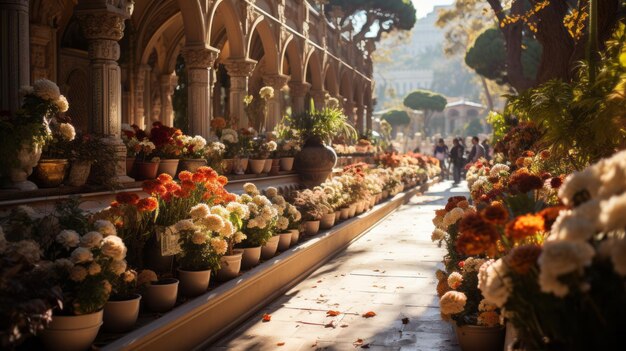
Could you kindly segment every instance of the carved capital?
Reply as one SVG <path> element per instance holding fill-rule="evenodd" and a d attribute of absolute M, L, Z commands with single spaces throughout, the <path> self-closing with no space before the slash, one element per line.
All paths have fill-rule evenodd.
<path fill-rule="evenodd" d="M 250 77 L 252 74 L 257 63 L 257 62 L 253 60 L 249 60 L 234 60 L 226 62 L 225 66 L 229 75 L 233 77 Z"/>
<path fill-rule="evenodd" d="M 124 32 L 125 25 L 124 22 L 126 18 L 118 13 L 110 12 L 96 12 L 94 13 L 89 13 L 79 14 L 78 18 L 84 35 L 87 40 L 94 40 L 103 39 L 107 40 L 118 41 L 122 39 Z"/>
<path fill-rule="evenodd" d="M 264 84 L 271 87 L 275 90 L 278 91 L 282 89 L 287 83 L 289 80 L 289 76 L 281 75 L 270 75 L 266 76 L 263 76 L 263 80 Z"/>
<path fill-rule="evenodd" d="M 324 101 L 330 97 L 329 93 L 327 91 L 323 90 L 312 90 L 310 93 L 311 97 L 317 102 L 318 101 Z"/>
<path fill-rule="evenodd" d="M 304 82 L 291 81 L 288 83 L 290 90 L 290 95 L 294 97 L 305 97 L 311 87 L 311 84 Z"/>
<path fill-rule="evenodd" d="M 205 69 L 213 67 L 214 63 L 218 56 L 219 52 L 215 49 L 203 47 L 185 47 L 182 53 L 186 64 L 188 68 L 200 68 Z"/>
<path fill-rule="evenodd" d="M 113 40 L 105 40 L 102 39 L 98 40 L 91 40 L 89 43 L 88 55 L 91 60 L 104 60 L 117 61 L 120 56 L 120 47 L 117 41 Z"/>

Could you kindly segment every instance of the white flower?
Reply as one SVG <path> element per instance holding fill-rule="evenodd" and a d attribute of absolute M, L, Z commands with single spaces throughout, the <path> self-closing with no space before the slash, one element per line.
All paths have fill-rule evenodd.
<path fill-rule="evenodd" d="M 65 271 L 69 271 L 74 265 L 71 260 L 70 260 L 66 258 L 61 258 L 54 261 L 54 267 L 61 270 Z"/>
<path fill-rule="evenodd" d="M 279 231 L 283 231 L 287 229 L 289 225 L 289 220 L 285 217 L 280 216 L 276 223 L 276 227 Z"/>
<path fill-rule="evenodd" d="M 510 168 L 507 165 L 503 164 L 496 164 L 491 168 L 490 173 L 491 176 L 498 176 L 503 172 L 508 172 Z"/>
<path fill-rule="evenodd" d="M 76 133 L 74 128 L 71 124 L 67 123 L 61 123 L 59 126 L 59 131 L 64 140 L 71 141 L 75 139 Z"/>
<path fill-rule="evenodd" d="M 239 243 L 246 239 L 247 239 L 247 237 L 243 232 L 239 231 L 234 234 L 233 239 L 235 243 Z"/>
<path fill-rule="evenodd" d="M 94 231 L 87 233 L 80 238 L 80 246 L 91 249 L 89 248 L 99 247 L 103 239 L 103 235 L 100 232 Z"/>
<path fill-rule="evenodd" d="M 46 100 L 53 101 L 57 101 L 61 96 L 59 88 L 55 83 L 49 80 L 45 79 L 39 79 L 34 82 L 33 87 L 33 93 L 40 98 Z"/>
<path fill-rule="evenodd" d="M 202 136 L 196 135 L 190 140 L 190 144 L 193 148 L 194 151 L 198 151 L 202 149 L 206 146 L 207 142 L 206 141 Z"/>
<path fill-rule="evenodd" d="M 464 262 L 463 268 L 462 268 L 464 272 L 471 272 L 478 271 L 480 268 L 486 261 L 485 259 L 480 258 L 468 257 Z"/>
<path fill-rule="evenodd" d="M 274 151 L 277 149 L 277 145 L 275 141 L 269 141 L 267 144 L 267 151 L 273 152 Z"/>
<path fill-rule="evenodd" d="M 599 221 L 604 231 L 622 230 L 626 228 L 626 193 L 617 196 L 613 196 L 606 200 L 600 201 L 600 209 Z M 623 177 L 620 181 L 625 182 Z"/>
<path fill-rule="evenodd" d="M 70 271 L 70 279 L 73 281 L 77 282 L 81 282 L 87 277 L 88 273 L 87 269 L 81 266 L 73 266 Z"/>
<path fill-rule="evenodd" d="M 192 234 L 191 239 L 192 243 L 196 244 L 197 245 L 201 245 L 206 243 L 209 237 L 207 234 L 201 231 L 196 231 Z"/>
<path fill-rule="evenodd" d="M 626 276 L 626 239 L 615 240 L 615 244 L 611 246 L 611 250 L 610 254 L 614 269 L 619 275 L 623 277 Z"/>
<path fill-rule="evenodd" d="M 110 265 L 110 269 L 114 274 L 119 276 L 125 272 L 127 268 L 127 264 L 126 261 L 122 260 L 113 260 Z"/>
<path fill-rule="evenodd" d="M 225 219 L 229 218 L 230 214 L 230 212 L 224 207 L 220 205 L 216 205 L 212 207 L 211 207 L 210 211 L 211 213 L 221 217 L 221 218 Z"/>
<path fill-rule="evenodd" d="M 195 231 L 197 228 L 193 222 L 192 220 L 186 219 L 185 220 L 181 220 L 175 224 L 175 229 L 180 232 L 181 231 Z"/>
<path fill-rule="evenodd" d="M 63 230 L 56 236 L 55 241 L 67 248 L 72 248 L 78 246 L 79 243 L 81 238 L 77 232 L 73 230 Z"/>
<path fill-rule="evenodd" d="M 61 95 L 60 95 L 59 99 L 56 100 L 55 103 L 60 112 L 64 112 L 68 111 L 69 107 L 69 104 L 65 96 Z"/>
<path fill-rule="evenodd" d="M 499 307 L 503 307 L 507 300 L 512 290 L 512 282 L 510 277 L 508 277 L 508 270 L 501 258 L 496 261 L 491 260 L 486 262 L 480 267 L 478 275 L 478 288 L 480 289 L 485 300 Z"/>
<path fill-rule="evenodd" d="M 89 275 L 95 275 L 99 274 L 102 270 L 102 268 L 98 263 L 94 262 L 93 262 L 89 265 L 88 270 Z"/>
<path fill-rule="evenodd" d="M 544 243 L 542 252 L 538 259 L 538 263 L 540 268 L 539 283 L 542 291 L 548 293 L 552 293 L 560 297 L 567 295 L 569 291 L 568 286 L 560 282 L 558 278 L 563 275 L 576 272 L 581 273 L 586 266 L 590 265 L 595 254 L 594 248 L 586 242 L 575 240 L 561 240 L 557 241 L 548 241 Z"/>
<path fill-rule="evenodd" d="M 278 190 L 274 187 L 268 187 L 265 191 L 266 196 L 270 198 L 273 198 L 277 196 L 278 194 Z"/>
<path fill-rule="evenodd" d="M 17 207 L 18 210 L 25 213 L 30 219 L 34 219 L 38 217 L 37 212 L 31 207 L 27 205 L 21 205 Z"/>
<path fill-rule="evenodd" d="M 551 230 L 551 234 L 547 240 L 587 240 L 595 234 L 595 225 L 586 218 L 574 211 L 568 210 L 566 211 L 562 211 L 554 223 Z"/>
<path fill-rule="evenodd" d="M 127 250 L 121 238 L 114 236 L 109 236 L 103 239 L 103 243 L 101 249 L 103 254 L 116 260 L 122 260 L 125 258 Z"/>
<path fill-rule="evenodd" d="M 464 213 L 464 210 L 460 208 L 456 207 L 446 214 L 443 219 L 443 226 L 446 228 L 454 224 L 459 220 L 461 219 Z"/>
<path fill-rule="evenodd" d="M 484 299 L 480 301 L 478 309 L 480 311 L 494 311 L 497 307 L 497 306 L 488 302 L 488 301 Z"/>
<path fill-rule="evenodd" d="M 225 238 L 229 238 L 230 237 L 235 233 L 235 229 L 231 221 L 224 221 L 224 225 L 223 226 L 219 231 L 219 235 Z"/>
<path fill-rule="evenodd" d="M 563 184 L 559 189 L 559 197 L 567 207 L 576 205 L 574 198 L 582 196 L 586 191 L 587 195 L 592 199 L 597 197 L 600 186 L 601 185 L 599 177 L 595 168 L 589 167 L 584 170 L 579 172 L 575 172 L 569 175 L 565 180 Z"/>
<path fill-rule="evenodd" d="M 212 231 L 217 232 L 221 230 L 224 226 L 224 222 L 223 218 L 215 214 L 209 214 L 208 216 L 203 219 L 202 220 L 203 225 L 208 229 Z"/>
<path fill-rule="evenodd" d="M 39 261 L 41 254 L 41 250 L 39 246 L 35 241 L 29 240 L 22 240 L 18 242 L 11 244 L 15 252 L 25 258 L 29 263 L 33 264 Z"/>
<path fill-rule="evenodd" d="M 89 249 L 82 247 L 78 247 L 72 252 L 70 257 L 73 263 L 77 264 L 78 263 L 84 263 L 93 261 L 93 254 L 90 249 Z"/>
<path fill-rule="evenodd" d="M 224 240 L 220 238 L 213 238 L 210 240 L 210 244 L 214 251 L 219 255 L 223 255 L 227 252 L 228 245 L 225 240 Z"/>
<path fill-rule="evenodd" d="M 223 142 L 231 143 L 232 144 L 237 142 L 236 137 L 231 134 L 223 134 L 220 140 Z"/>
<path fill-rule="evenodd" d="M 438 228 L 437 228 L 432 232 L 431 236 L 431 240 L 434 242 L 442 240 L 445 238 L 446 232 Z"/>
<path fill-rule="evenodd" d="M 464 309 L 467 299 L 466 295 L 461 292 L 455 291 L 448 291 L 441 297 L 440 302 L 440 307 L 441 313 L 446 315 L 450 315 L 462 312 Z"/>
<path fill-rule="evenodd" d="M 199 219 L 207 217 L 210 213 L 210 209 L 209 209 L 208 205 L 204 204 L 205 203 L 201 203 L 196 205 L 191 208 L 190 213 L 191 217 L 196 220 Z"/>
<path fill-rule="evenodd" d="M 244 191 L 248 194 L 252 196 L 260 194 L 255 184 L 251 183 L 245 183 L 243 187 Z"/>
<path fill-rule="evenodd" d="M 235 213 L 237 217 L 238 217 L 242 220 L 245 220 L 249 218 L 249 214 L 250 214 L 248 207 L 248 206 L 241 204 L 237 202 L 230 202 L 226 207 L 227 212 Z"/>
<path fill-rule="evenodd" d="M 107 220 L 99 220 L 95 221 L 94 226 L 95 230 L 101 233 L 104 237 L 109 236 L 113 236 L 117 235 L 117 231 L 114 225 L 114 224 Z"/>
<path fill-rule="evenodd" d="M 463 280 L 463 276 L 460 273 L 456 272 L 452 272 L 448 277 L 447 282 L 450 288 L 455 289 L 457 289 L 461 284 Z"/>
<path fill-rule="evenodd" d="M 259 92 L 259 96 L 263 99 L 267 100 L 273 98 L 274 96 L 274 90 L 272 87 L 268 86 L 265 86 L 261 88 Z"/>

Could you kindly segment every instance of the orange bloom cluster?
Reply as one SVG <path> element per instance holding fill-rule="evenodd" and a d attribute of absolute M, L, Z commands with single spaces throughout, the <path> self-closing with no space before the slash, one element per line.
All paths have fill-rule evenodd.
<path fill-rule="evenodd" d="M 481 210 L 480 214 L 484 220 L 490 223 L 498 225 L 504 224 L 508 221 L 509 215 L 507 208 L 499 201 L 494 201 L 488 206 Z"/>
<path fill-rule="evenodd" d="M 449 198 L 447 203 L 445 207 L 445 211 L 448 212 L 455 208 L 459 206 L 457 205 L 463 201 L 467 202 L 467 198 L 463 196 L 454 196 Z"/>
<path fill-rule="evenodd" d="M 158 206 L 158 202 L 156 198 L 152 197 L 148 197 L 142 199 L 138 201 L 137 206 L 137 208 L 139 212 L 151 212 L 156 210 Z"/>
<path fill-rule="evenodd" d="M 496 226 L 488 222 L 479 214 L 473 213 L 469 213 L 464 216 L 459 225 L 459 235 L 456 243 L 457 251 L 468 256 L 475 255 L 486 254 L 490 256 L 494 255 L 496 251 L 496 246 L 499 236 Z"/>
<path fill-rule="evenodd" d="M 553 207 L 548 207 L 536 214 L 542 217 L 544 221 L 544 226 L 543 230 L 546 232 L 550 231 L 560 212 L 568 208 L 564 206 L 555 206 Z"/>
<path fill-rule="evenodd" d="M 186 171 L 181 171 L 178 175 L 180 182 L 173 181 L 172 177 L 166 174 L 162 174 L 156 179 L 143 182 L 143 191 L 160 199 L 166 202 L 170 201 L 174 198 L 188 198 L 191 196 L 198 196 L 205 200 L 212 200 L 214 204 L 234 201 L 235 196 L 227 192 L 224 187 L 227 183 L 227 178 L 223 176 L 219 176 L 217 172 L 211 168 L 206 166 L 198 168 L 194 173 Z"/>
<path fill-rule="evenodd" d="M 122 215 L 123 211 L 122 206 L 132 206 L 136 208 L 139 212 L 150 212 L 155 211 L 158 205 L 157 199 L 153 197 L 149 197 L 141 199 L 137 194 L 128 192 L 123 192 L 116 195 L 116 200 L 111 203 L 111 208 L 116 209 L 116 215 Z"/>
<path fill-rule="evenodd" d="M 212 129 L 217 129 L 215 130 L 223 129 L 225 128 L 227 124 L 225 119 L 222 117 L 216 117 L 211 120 L 210 125 Z"/>
<path fill-rule="evenodd" d="M 543 216 L 535 214 L 526 214 L 516 218 L 508 224 L 507 224 L 505 233 L 507 237 L 516 241 L 520 241 L 533 236 L 539 232 L 543 232 L 545 229 L 545 221 Z"/>
<path fill-rule="evenodd" d="M 521 168 L 511 174 L 509 181 L 509 188 L 512 192 L 527 193 L 533 190 L 540 189 L 543 187 L 543 183 L 542 179 L 538 176 L 530 173 L 527 168 Z"/>
<path fill-rule="evenodd" d="M 525 274 L 535 265 L 540 254 L 542 250 L 540 246 L 532 244 L 527 245 L 523 245 L 516 247 L 506 256 L 505 260 L 509 268 L 515 272 L 519 274 Z"/>
<path fill-rule="evenodd" d="M 129 204 L 131 205 L 135 205 L 137 204 L 139 200 L 139 196 L 137 194 L 128 192 L 123 192 L 116 195 L 116 202 L 121 205 Z"/>

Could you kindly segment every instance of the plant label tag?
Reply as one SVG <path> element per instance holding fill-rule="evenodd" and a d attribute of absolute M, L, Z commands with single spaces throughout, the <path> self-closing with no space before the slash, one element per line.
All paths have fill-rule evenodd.
<path fill-rule="evenodd" d="M 178 254 L 181 250 L 179 243 L 179 236 L 173 226 L 169 227 L 166 227 L 163 231 L 159 231 L 158 239 L 160 243 L 162 256 L 172 256 Z"/>

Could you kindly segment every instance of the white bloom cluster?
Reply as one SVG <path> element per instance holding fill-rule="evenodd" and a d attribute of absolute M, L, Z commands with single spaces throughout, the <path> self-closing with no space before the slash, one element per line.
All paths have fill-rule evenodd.
<path fill-rule="evenodd" d="M 490 176 L 507 176 L 510 169 L 508 165 L 502 164 L 496 164 L 491 168 L 490 172 Z"/>
<path fill-rule="evenodd" d="M 582 273 L 584 268 L 590 265 L 595 254 L 595 250 L 590 244 L 585 241 L 573 240 L 558 240 L 556 241 L 549 241 L 544 244 L 542 252 L 538 259 L 538 263 L 540 268 L 539 283 L 542 291 L 548 293 L 552 293 L 557 296 L 562 297 L 566 296 L 569 292 L 569 287 L 558 279 L 560 276 L 572 273 Z"/>
<path fill-rule="evenodd" d="M 265 86 L 261 88 L 259 92 L 259 96 L 263 99 L 266 100 L 270 99 L 274 97 L 274 90 L 272 87 L 268 86 Z"/>
<path fill-rule="evenodd" d="M 102 234 L 104 237 L 109 236 L 113 235 L 113 236 L 117 235 L 117 231 L 114 225 L 114 224 L 107 220 L 97 220 L 94 224 L 94 226 L 95 230 Z"/>
<path fill-rule="evenodd" d="M 442 224 L 443 228 L 447 229 L 448 228 L 452 225 L 456 223 L 462 218 L 464 214 L 464 210 L 458 207 L 456 207 L 449 212 L 444 216 Z"/>
<path fill-rule="evenodd" d="M 448 277 L 447 282 L 448 284 L 451 289 L 456 289 L 460 286 L 463 281 L 463 277 L 460 273 L 456 272 L 452 272 Z"/>
<path fill-rule="evenodd" d="M 72 230 L 62 230 L 56 237 L 56 242 L 60 244 L 65 248 L 67 249 L 77 247 L 79 244 L 81 239 L 79 235 L 76 231 Z"/>
<path fill-rule="evenodd" d="M 478 275 L 478 287 L 481 291 L 484 298 L 487 302 L 494 304 L 499 307 L 503 307 L 507 300 L 512 290 L 512 282 L 510 277 L 508 277 L 508 269 L 501 258 L 496 261 L 490 260 L 482 264 L 480 267 Z"/>
<path fill-rule="evenodd" d="M 440 302 L 440 308 L 441 312 L 445 315 L 450 315 L 462 312 L 464 309 L 467 299 L 466 295 L 461 292 L 455 291 L 448 291 L 441 297 Z"/>
<path fill-rule="evenodd" d="M 63 139 L 70 141 L 74 140 L 74 139 L 76 135 L 75 128 L 69 123 L 61 123 L 59 126 L 59 132 Z"/>
<path fill-rule="evenodd" d="M 438 228 L 437 228 L 432 232 L 431 239 L 433 242 L 437 242 L 443 240 L 445 237 L 447 233 L 444 231 Z"/>
<path fill-rule="evenodd" d="M 245 193 L 250 196 L 254 196 L 260 194 L 260 193 L 255 184 L 253 183 L 245 183 L 243 187 Z"/>
<path fill-rule="evenodd" d="M 227 128 L 222 130 L 222 134 L 220 140 L 221 142 L 225 143 L 234 144 L 238 142 L 239 141 L 237 132 L 236 131 L 232 129 Z"/>

